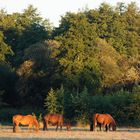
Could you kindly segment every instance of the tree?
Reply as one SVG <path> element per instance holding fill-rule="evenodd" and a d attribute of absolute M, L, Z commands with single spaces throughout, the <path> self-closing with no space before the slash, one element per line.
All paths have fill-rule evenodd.
<path fill-rule="evenodd" d="M 18 77 L 16 73 L 12 67 L 7 63 L 2 61 L 1 63 L 0 61 L 0 92 L 1 90 L 3 94 L 1 96 L 3 100 L 3 102 L 9 105 L 11 105 L 15 106 L 19 103 L 17 103 L 18 97 L 17 92 L 15 90 L 15 86 L 18 79 Z"/>
<path fill-rule="evenodd" d="M 3 101 L 2 96 L 4 93 L 4 91 L 0 90 L 0 108 L 4 106 L 5 104 Z"/>
<path fill-rule="evenodd" d="M 13 55 L 13 52 L 10 46 L 7 45 L 4 41 L 4 36 L 2 32 L 0 30 L 0 61 L 7 61 L 6 58 L 7 55 Z"/>
<path fill-rule="evenodd" d="M 61 85 L 60 89 L 56 90 L 57 98 L 57 100 L 58 104 L 57 102 L 58 108 L 58 110 L 60 114 L 64 114 L 64 106 L 65 94 L 64 96 L 65 93 L 63 85 Z"/>
<path fill-rule="evenodd" d="M 126 10 L 126 11 L 123 16 L 124 20 L 124 21 L 126 24 L 127 34 L 126 43 L 127 53 L 129 57 L 139 58 L 138 57 L 139 44 L 140 42 L 139 31 L 138 27 L 140 26 L 139 22 L 140 20 L 139 8 L 135 5 L 137 4 L 133 2 L 129 4 Z"/>
<path fill-rule="evenodd" d="M 45 99 L 44 106 L 47 110 L 49 113 L 57 113 L 58 112 L 57 108 L 58 110 L 57 105 L 57 96 L 55 91 L 51 88 L 49 92 L 48 93 L 48 94 Z"/>
<path fill-rule="evenodd" d="M 67 26 L 70 28 L 63 32 L 63 37 L 62 35 L 58 36 L 56 36 L 56 38 L 60 43 L 60 54 L 58 55 L 58 59 L 60 66 L 61 74 L 64 79 L 63 80 L 64 86 L 68 88 L 68 89 L 72 89 L 80 91 L 82 90 L 85 85 L 91 93 L 97 89 L 92 87 L 98 87 L 96 86 L 100 84 L 100 79 L 98 79 L 99 71 L 98 67 L 98 63 L 96 59 L 94 59 L 94 48 L 96 37 L 96 33 L 94 29 L 96 28 L 96 27 L 89 23 L 86 17 L 83 13 L 80 13 L 76 14 L 69 14 L 64 18 L 66 22 L 61 24 L 60 29 L 61 31 L 62 26 Z M 90 78 L 90 80 L 87 79 Z"/>
<path fill-rule="evenodd" d="M 122 66 L 118 65 L 119 60 L 121 57 L 119 53 L 117 52 L 116 51 L 113 47 L 108 44 L 105 40 L 100 39 L 98 40 L 97 41 L 97 50 L 96 55 L 98 62 L 99 60 L 102 76 L 101 75 L 102 79 L 102 87 L 111 87 L 120 82 L 123 76 L 122 69 L 121 71 L 121 67 Z"/>
<path fill-rule="evenodd" d="M 31 45 L 45 40 L 46 39 L 50 38 L 51 30 L 51 28 L 48 20 L 48 23 L 45 23 L 46 20 L 43 20 L 38 13 L 36 8 L 35 8 L 31 5 L 29 5 L 27 9 L 25 9 L 23 13 L 4 14 L 3 13 L 4 18 L 1 17 L 0 24 L 5 38 L 4 39 L 5 43 L 9 45 L 15 54 L 14 56 L 9 58 L 10 62 L 16 67 L 23 62 L 22 56 L 25 49 L 30 47 Z M 47 27 L 48 25 L 48 29 Z"/>
<path fill-rule="evenodd" d="M 90 108 L 91 110 L 90 105 L 90 98 L 93 96 L 90 96 L 86 87 L 85 87 L 81 93 L 73 94 L 71 94 L 72 98 L 72 103 L 75 109 L 75 117 L 76 115 L 77 119 L 81 119 L 78 121 L 82 121 L 80 122 L 84 124 L 88 123 L 89 119 L 90 114 L 91 116 Z"/>

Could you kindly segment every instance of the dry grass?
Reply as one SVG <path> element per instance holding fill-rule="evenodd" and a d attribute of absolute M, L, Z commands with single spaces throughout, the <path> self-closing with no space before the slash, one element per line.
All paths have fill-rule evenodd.
<path fill-rule="evenodd" d="M 70 139 L 79 140 L 79 139 L 86 140 L 123 140 L 140 140 L 140 128 L 120 128 L 115 132 L 98 132 L 100 131 L 91 132 L 90 133 L 89 128 L 83 128 L 79 127 L 77 128 L 73 127 L 71 131 L 67 131 L 64 129 L 61 131 L 56 132 L 54 128 L 50 128 L 50 130 L 48 131 L 42 131 L 42 129 L 38 132 L 33 132 L 35 131 L 29 132 L 26 127 L 22 127 L 18 133 L 13 133 L 12 131 L 12 127 L 10 126 L 2 126 L 1 130 L 0 131 L 0 140 L 16 140 L 20 139 L 27 140 L 50 140 L 72 140 Z"/>

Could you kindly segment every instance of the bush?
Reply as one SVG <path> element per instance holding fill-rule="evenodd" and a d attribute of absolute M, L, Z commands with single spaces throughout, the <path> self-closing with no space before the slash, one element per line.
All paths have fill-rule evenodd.
<path fill-rule="evenodd" d="M 39 118 L 39 114 L 41 114 L 44 110 L 37 108 L 28 108 L 30 107 L 26 108 L 14 108 L 6 107 L 1 109 L 0 110 L 0 124 L 1 122 L 3 126 L 3 124 L 7 124 L 11 125 L 12 123 L 12 117 L 17 114 L 27 115 L 28 114 L 32 114 L 30 115 L 34 114 L 38 117 L 36 118 Z"/>
<path fill-rule="evenodd" d="M 91 100 L 91 109 L 93 114 L 96 113 L 107 113 L 112 115 L 116 121 L 117 121 L 118 125 L 129 125 L 133 126 L 136 125 L 140 125 L 139 121 L 140 123 L 140 94 L 134 94 L 126 93 L 124 94 L 109 95 L 103 96 L 94 96 Z"/>
<path fill-rule="evenodd" d="M 75 122 L 79 124 L 85 124 L 89 123 L 89 122 L 93 116 L 94 113 L 106 113 L 111 114 L 116 121 L 118 126 L 119 125 L 121 126 L 123 125 L 136 126 L 140 125 L 139 121 L 140 123 L 140 94 L 136 93 L 134 94 L 126 92 L 125 92 L 122 90 L 117 93 L 113 94 L 109 94 L 104 96 L 102 95 L 97 95 L 93 96 L 89 95 L 86 88 L 80 93 L 74 93 L 76 92 L 71 93 L 65 93 L 64 104 L 64 112 L 65 116 L 71 120 L 73 122 Z"/>

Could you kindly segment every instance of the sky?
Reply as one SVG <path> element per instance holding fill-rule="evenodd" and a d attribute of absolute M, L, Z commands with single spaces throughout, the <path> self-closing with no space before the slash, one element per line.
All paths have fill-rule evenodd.
<path fill-rule="evenodd" d="M 14 12 L 23 12 L 23 10 L 27 8 L 29 4 L 31 4 L 36 8 L 37 8 L 39 14 L 40 12 L 40 16 L 44 18 L 45 19 L 49 19 L 50 22 L 53 23 L 54 26 L 58 26 L 62 15 L 63 16 L 64 16 L 66 12 L 76 12 L 80 10 L 85 9 L 86 7 L 89 9 L 94 9 L 99 7 L 101 3 L 105 2 L 111 5 L 111 6 L 115 6 L 117 2 L 123 2 L 127 4 L 133 1 L 137 3 L 138 7 L 140 7 L 140 0 L 0 0 L 0 9 L 4 9 L 8 12 L 7 13 L 11 14 Z"/>

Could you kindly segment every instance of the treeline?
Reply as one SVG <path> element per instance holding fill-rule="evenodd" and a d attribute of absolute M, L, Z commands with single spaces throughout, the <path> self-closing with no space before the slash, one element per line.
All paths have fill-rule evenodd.
<path fill-rule="evenodd" d="M 2 107 L 6 106 L 15 107 L 35 106 L 41 108 L 46 104 L 46 100 L 51 90 L 59 91 L 63 85 L 63 89 L 70 100 L 72 96 L 77 104 L 76 98 L 83 95 L 82 94 L 85 89 L 88 97 L 87 104 L 90 102 L 89 99 L 97 100 L 101 99 L 99 112 L 105 112 L 108 107 L 104 108 L 102 99 L 110 100 L 106 102 L 109 106 L 113 106 L 114 96 L 118 96 L 119 91 L 120 92 L 125 94 L 121 95 L 126 97 L 126 101 L 123 102 L 123 106 L 125 107 L 131 112 L 129 105 L 132 105 L 134 100 L 133 97 L 128 99 L 128 95 L 124 92 L 129 92 L 130 96 L 136 96 L 136 103 L 140 109 L 140 105 L 138 104 L 140 90 L 139 86 L 140 80 L 140 19 L 140 9 L 133 2 L 127 5 L 123 3 L 119 3 L 114 7 L 111 6 L 103 2 L 98 9 L 86 9 L 77 13 L 68 12 L 61 19 L 59 27 L 55 27 L 47 20 L 42 19 L 35 8 L 31 5 L 21 13 L 8 14 L 5 10 L 1 9 L 0 12 L 0 100 L 0 106 Z M 81 104 L 80 107 L 86 108 L 86 104 Z M 70 107 L 66 112 L 66 114 L 70 114 Z M 90 111 L 94 113 L 92 106 L 92 110 L 89 106 Z M 117 98 L 119 103 L 122 98 Z M 130 99 L 131 104 L 126 102 Z M 96 106 L 99 103 L 93 102 Z M 87 113 L 86 110 L 80 113 Z M 62 106 L 59 108 L 64 108 L 67 106 Z M 76 107 L 74 107 L 73 110 L 76 111 Z M 115 114 L 112 109 L 111 113 Z M 66 105 L 69 105 L 68 100 Z M 74 106 L 74 103 L 69 103 Z"/>
<path fill-rule="evenodd" d="M 55 91 L 56 90 L 51 89 L 45 99 L 45 107 L 49 113 L 57 113 L 64 114 L 65 119 L 72 123 L 76 123 L 85 125 L 89 124 L 93 122 L 93 115 L 98 112 L 101 113 L 107 113 L 112 115 L 115 119 L 117 123 L 117 126 L 124 126 L 122 125 L 130 126 L 128 125 L 135 126 L 139 126 L 140 124 L 140 95 L 139 93 L 131 94 L 128 92 L 121 90 L 114 94 L 109 94 L 104 96 L 100 95 L 93 95 L 95 96 L 90 95 L 87 88 L 85 87 L 81 93 L 80 91 L 80 94 L 76 92 L 73 92 L 65 91 L 62 85 L 60 89 Z"/>

